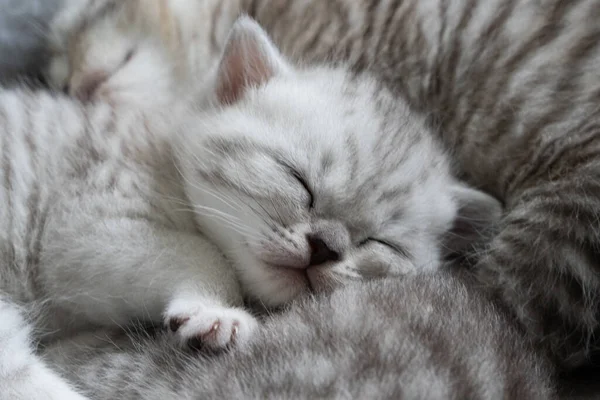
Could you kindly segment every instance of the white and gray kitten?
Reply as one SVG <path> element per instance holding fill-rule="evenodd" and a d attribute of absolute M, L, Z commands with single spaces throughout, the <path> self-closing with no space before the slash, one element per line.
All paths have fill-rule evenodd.
<path fill-rule="evenodd" d="M 50 85 L 84 101 L 100 100 L 118 103 L 134 104 L 139 107 L 165 107 L 189 91 L 191 87 L 202 87 L 201 83 L 218 63 L 229 32 L 241 8 L 237 0 L 223 2 L 218 0 L 63 0 L 62 6 L 50 22 L 47 45 L 49 60 L 42 73 Z"/>
<path fill-rule="evenodd" d="M 308 298 L 294 304 L 282 314 L 268 317 L 248 348 L 210 356 L 192 356 L 177 351 L 162 334 L 150 337 L 136 331 L 128 335 L 97 333 L 58 344 L 46 352 L 47 359 L 94 399 L 216 399 L 402 399 L 445 400 L 508 399 L 549 400 L 555 398 L 551 371 L 547 361 L 535 353 L 508 317 L 468 282 L 446 274 L 435 274 L 394 278 L 350 285 L 326 297 Z"/>
<path fill-rule="evenodd" d="M 61 334 L 88 325 L 119 326 L 133 319 L 164 320 L 181 343 L 196 336 L 212 347 L 221 348 L 233 341 L 247 342 L 257 324 L 249 314 L 234 307 L 242 300 L 233 272 L 221 253 L 232 263 L 246 297 L 276 308 L 310 290 L 322 292 L 352 280 L 436 270 L 446 252 L 461 250 L 500 214 L 499 204 L 493 199 L 454 180 L 448 162 L 423 121 L 368 75 L 354 75 L 343 68 L 313 67 L 300 69 L 287 62 L 256 23 L 244 17 L 235 24 L 210 87 L 206 88 L 204 109 L 191 111 L 183 104 L 174 103 L 168 111 L 138 111 L 135 106 L 98 101 L 85 105 L 61 95 L 7 91 L 0 93 L 0 138 L 2 142 L 2 222 L 7 228 L 0 240 L 3 265 L 0 286 L 13 302 L 45 306 L 36 328 Z M 15 354 L 22 354 L 26 367 L 0 357 L 1 390 L 36 390 L 44 381 L 37 375 L 40 365 L 23 339 Z M 0 337 L 0 348 L 22 332 L 23 321 L 16 318 Z M 18 315 L 8 301 L 1 307 L 7 314 Z M 217 249 L 199 235 L 198 228 L 217 245 Z"/>

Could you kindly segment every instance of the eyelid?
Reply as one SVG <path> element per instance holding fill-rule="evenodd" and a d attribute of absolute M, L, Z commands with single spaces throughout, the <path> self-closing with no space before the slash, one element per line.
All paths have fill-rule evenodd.
<path fill-rule="evenodd" d="M 116 69 L 118 70 L 125 66 L 132 58 L 135 54 L 137 50 L 137 48 L 135 47 L 128 50 L 120 64 L 118 68 Z"/>
<path fill-rule="evenodd" d="M 305 189 L 309 196 L 309 202 L 308 206 L 311 210 L 314 206 L 314 197 L 313 193 L 305 179 L 301 174 L 294 170 L 291 171 L 293 175 Z"/>
<path fill-rule="evenodd" d="M 410 258 L 410 254 L 405 249 L 401 247 L 391 243 L 385 240 L 376 238 L 369 237 L 364 240 L 360 242 L 358 246 L 363 246 L 370 242 L 378 243 L 380 245 L 385 246 L 389 248 L 400 255 L 401 256 L 406 258 Z"/>
<path fill-rule="evenodd" d="M 124 63 L 126 63 L 131 60 L 135 52 L 135 49 L 130 49 L 126 54 L 124 59 Z"/>

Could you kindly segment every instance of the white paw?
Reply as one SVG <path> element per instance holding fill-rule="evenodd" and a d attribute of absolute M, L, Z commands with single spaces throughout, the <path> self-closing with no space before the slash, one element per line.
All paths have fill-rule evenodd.
<path fill-rule="evenodd" d="M 176 300 L 170 304 L 165 314 L 165 324 L 180 345 L 185 346 L 191 341 L 200 340 L 202 344 L 213 349 L 222 349 L 231 344 L 242 345 L 248 342 L 258 325 L 256 319 L 246 311 L 236 308 L 225 307 L 213 304 L 207 304 L 206 300 Z"/>

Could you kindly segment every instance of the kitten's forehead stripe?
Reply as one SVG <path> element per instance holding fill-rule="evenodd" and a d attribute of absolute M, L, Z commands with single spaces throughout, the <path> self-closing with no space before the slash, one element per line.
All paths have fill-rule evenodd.
<path fill-rule="evenodd" d="M 332 168 L 335 163 L 335 156 L 333 152 L 331 151 L 325 151 L 323 155 L 321 157 L 321 169 L 323 173 L 327 173 L 331 171 Z"/>
<path fill-rule="evenodd" d="M 359 149 L 357 139 L 352 133 L 347 133 L 346 136 L 345 144 L 348 161 L 350 164 L 350 169 L 349 179 L 352 183 L 356 180 L 358 175 L 360 171 L 359 158 Z"/>
<path fill-rule="evenodd" d="M 376 200 L 376 203 L 385 203 L 383 202 L 392 203 L 397 203 L 398 199 L 406 197 L 410 193 L 411 189 L 410 185 L 405 187 L 399 187 L 391 189 L 377 191 L 380 193 Z"/>

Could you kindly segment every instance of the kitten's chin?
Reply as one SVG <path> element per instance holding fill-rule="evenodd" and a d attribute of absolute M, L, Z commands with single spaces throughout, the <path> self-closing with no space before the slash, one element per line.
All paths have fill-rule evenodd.
<path fill-rule="evenodd" d="M 292 301 L 303 294 L 307 293 L 310 289 L 310 283 L 304 270 L 289 268 L 272 266 L 258 261 L 254 261 L 251 269 L 240 271 L 240 277 L 248 295 L 262 303 L 266 306 L 272 308 L 279 307 Z M 246 268 L 249 264 L 246 262 Z"/>

